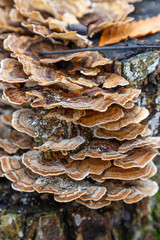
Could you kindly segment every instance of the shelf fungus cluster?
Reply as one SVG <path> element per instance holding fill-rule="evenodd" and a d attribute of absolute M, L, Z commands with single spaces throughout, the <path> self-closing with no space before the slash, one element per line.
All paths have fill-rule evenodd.
<path fill-rule="evenodd" d="M 55 200 L 59 202 L 68 202 L 75 201 L 90 208 L 97 209 L 108 205 L 113 201 L 122 200 L 126 203 L 134 203 L 145 197 L 154 195 L 158 189 L 157 183 L 149 179 L 156 173 L 157 169 L 153 161 L 154 157 L 159 154 L 158 149 L 160 145 L 160 137 L 151 137 L 145 120 L 149 114 L 148 110 L 137 105 L 137 99 L 141 91 L 137 89 L 130 88 L 128 81 L 114 73 L 107 73 L 107 67 L 112 61 L 98 52 L 86 52 L 42 57 L 38 53 L 39 49 L 50 50 L 61 50 L 92 45 L 92 36 L 103 29 L 115 24 L 122 24 L 130 19 L 126 16 L 135 9 L 130 1 L 124 0 L 119 3 L 119 1 L 61 0 L 44 0 L 24 1 L 20 0 L 6 1 L 1 0 L 0 4 L 1 8 L 0 30 L 1 48 L 0 57 L 1 61 L 0 76 L 1 107 L 0 126 L 0 153 L 1 175 L 12 181 L 12 186 L 15 190 L 22 191 L 54 194 Z"/>

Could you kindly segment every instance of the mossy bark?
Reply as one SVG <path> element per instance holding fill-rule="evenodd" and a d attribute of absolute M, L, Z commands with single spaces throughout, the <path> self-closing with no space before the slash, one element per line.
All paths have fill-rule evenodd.
<path fill-rule="evenodd" d="M 121 202 L 113 203 L 108 207 L 97 210 L 91 210 L 76 203 L 60 204 L 54 201 L 53 196 L 48 194 L 26 193 L 17 192 L 12 189 L 8 180 L 3 177 L 0 181 L 0 240 L 18 240 L 22 239 L 27 240 L 98 240 L 152 240 L 156 240 L 160 239 L 160 192 L 153 198 L 146 198 L 136 204 L 128 205 Z M 160 69 L 158 53 L 149 53 L 141 54 L 133 58 L 120 62 L 116 62 L 112 68 L 116 72 L 124 76 L 130 81 L 130 85 L 142 89 L 142 93 L 139 99 L 139 105 L 147 107 L 151 113 L 148 119 L 153 135 L 159 135 L 160 129 L 159 123 L 160 115 L 160 82 L 159 77 Z M 155 178 L 160 184 L 160 175 L 158 172 Z M 158 157 L 156 160 L 159 169 Z"/>

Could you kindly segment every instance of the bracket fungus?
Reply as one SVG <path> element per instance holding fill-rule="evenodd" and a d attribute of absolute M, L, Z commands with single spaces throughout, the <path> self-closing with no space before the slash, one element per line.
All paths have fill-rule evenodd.
<path fill-rule="evenodd" d="M 61 202 L 69 202 L 74 201 L 93 209 L 101 208 L 109 205 L 113 201 L 121 200 L 129 204 L 136 202 L 147 196 L 153 196 L 158 190 L 158 184 L 150 179 L 158 170 L 153 162 L 154 156 L 159 155 L 160 137 L 150 137 L 150 131 L 143 120 L 147 118 L 149 113 L 147 109 L 137 106 L 137 99 L 142 90 L 131 88 L 127 80 L 115 73 L 107 72 L 108 66 L 112 61 L 99 52 L 83 52 L 60 54 L 42 56 L 37 52 L 41 49 L 48 51 L 74 49 L 78 46 L 80 47 L 93 46 L 92 36 L 112 26 L 121 27 L 129 21 L 128 14 L 134 10 L 132 3 L 137 1 L 127 0 L 120 1 L 76 0 L 38 0 L 30 1 L 14 0 L 12 5 L 10 1 L 5 1 L 0 10 L 3 14 L 0 20 L 0 33 L 6 32 L 1 37 L 1 43 L 4 54 L 0 56 L 1 63 L 0 72 L 1 93 L 2 97 L 0 117 L 0 149 L 0 163 L 1 167 L 0 174 L 11 180 L 13 189 L 21 191 L 53 194 L 56 201 Z"/>

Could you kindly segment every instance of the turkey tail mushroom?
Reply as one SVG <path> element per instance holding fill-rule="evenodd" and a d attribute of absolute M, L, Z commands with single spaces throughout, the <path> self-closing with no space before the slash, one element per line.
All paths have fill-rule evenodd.
<path fill-rule="evenodd" d="M 89 51 L 94 49 L 87 49 L 95 46 L 95 41 L 91 38 L 104 30 L 105 34 L 111 30 L 125 28 L 133 18 L 127 17 L 134 9 L 132 3 L 140 0 L 105 1 L 91 0 L 34 0 L 30 0 L 0 1 L 0 31 L 1 35 L 0 44 L 0 95 L 1 99 L 0 110 L 0 176 L 4 176 L 12 182 L 13 189 L 28 192 L 49 193 L 54 195 L 54 199 L 59 202 L 68 202 L 75 201 L 92 209 L 98 209 L 109 205 L 113 202 L 122 200 L 129 204 L 136 202 L 147 196 L 153 196 L 158 190 L 158 184 L 149 179 L 156 174 L 157 168 L 153 161 L 154 157 L 159 155 L 160 138 L 150 136 L 150 131 L 145 120 L 149 114 L 148 110 L 137 105 L 138 98 L 141 93 L 141 90 L 130 87 L 129 81 L 115 73 L 111 73 L 106 69 L 111 69 L 112 60 L 103 55 L 100 51 Z M 51 51 L 66 50 L 66 54 L 58 53 L 50 55 Z M 106 39 L 115 40 L 110 36 L 106 35 Z"/>

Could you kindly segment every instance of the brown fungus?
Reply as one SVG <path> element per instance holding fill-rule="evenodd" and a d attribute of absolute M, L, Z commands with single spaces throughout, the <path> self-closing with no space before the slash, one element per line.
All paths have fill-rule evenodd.
<path fill-rule="evenodd" d="M 98 82 L 103 82 L 103 88 L 113 88 L 119 86 L 125 86 L 129 84 L 129 83 L 127 80 L 122 77 L 116 74 L 106 73 L 107 74 L 98 77 Z"/>
<path fill-rule="evenodd" d="M 112 1 L 93 1 L 92 6 L 93 15 L 95 19 L 89 27 L 89 36 L 91 37 L 96 33 L 103 30 L 116 24 L 120 24 L 122 25 L 125 23 L 124 22 L 132 20 L 133 19 L 127 18 L 127 16 L 128 14 L 134 11 L 134 6 L 130 4 L 125 0 L 123 0 L 120 2 L 116 0 Z"/>
<path fill-rule="evenodd" d="M 79 124 L 85 127 L 94 127 L 94 126 L 109 122 L 114 122 L 118 120 L 124 116 L 123 110 L 119 107 L 112 107 L 110 106 L 107 110 L 106 112 L 101 112 L 90 110 L 86 110 L 86 114 L 78 119 L 78 120 L 73 122 L 76 124 Z"/>
<path fill-rule="evenodd" d="M 44 144 L 40 146 L 35 148 L 35 149 L 39 149 L 45 151 L 49 150 L 54 151 L 67 151 L 76 149 L 76 148 L 85 142 L 85 139 L 82 137 L 78 136 L 74 138 L 61 140 L 60 142 L 50 141 L 45 142 Z"/>
<path fill-rule="evenodd" d="M 131 109 L 123 110 L 124 116 L 119 119 L 112 122 L 110 121 L 109 123 L 101 124 L 99 126 L 104 129 L 114 131 L 119 130 L 124 127 L 130 124 L 139 123 L 143 120 L 148 117 L 149 113 L 147 109 L 140 107 L 136 106 Z"/>
<path fill-rule="evenodd" d="M 143 125 L 139 123 L 135 124 L 135 123 L 131 124 L 127 125 L 129 126 L 124 127 L 119 130 L 115 131 L 110 131 L 103 128 L 98 128 L 94 130 L 94 136 L 98 138 L 106 139 L 110 139 L 115 138 L 120 141 L 127 140 L 135 139 L 136 137 L 140 135 L 142 136 L 146 136 L 150 134 L 150 132 L 147 126 Z"/>
<path fill-rule="evenodd" d="M 51 156 L 49 160 L 46 159 L 45 156 L 42 151 L 37 151 L 33 150 L 28 152 L 23 155 L 22 160 L 25 166 L 29 168 L 34 172 L 40 175 L 45 176 L 50 176 L 61 175 L 65 173 L 71 178 L 75 180 L 82 180 L 91 174 L 98 174 L 98 175 L 102 174 L 104 170 L 108 168 L 112 165 L 110 161 L 103 161 L 100 159 L 96 159 L 90 158 L 86 161 L 71 161 L 71 159 L 68 159 L 68 162 L 63 160 L 66 160 L 64 156 L 62 160 L 62 158 L 59 154 Z"/>
<path fill-rule="evenodd" d="M 56 85 L 53 86 L 55 87 L 51 86 L 44 87 L 36 86 L 34 90 L 28 87 L 24 87 L 20 89 L 16 88 L 9 88 L 4 91 L 4 97 L 10 102 L 16 104 L 28 103 L 32 98 L 36 98 L 31 104 L 32 107 L 42 107 L 46 109 L 51 109 L 56 107 L 61 106 L 65 108 L 69 108 L 83 110 L 87 109 L 89 110 L 93 110 L 97 111 L 104 112 L 113 104 L 117 104 L 124 107 L 127 102 L 132 100 L 136 96 L 137 98 L 141 91 L 134 89 L 126 89 L 122 88 L 117 91 L 118 92 L 112 91 L 103 90 L 97 87 L 94 87 L 90 89 L 83 89 L 79 91 L 75 92 L 71 91 L 67 91 L 63 88 L 59 89 L 60 88 Z"/>
<path fill-rule="evenodd" d="M 122 142 L 124 143 L 119 147 L 119 151 L 124 153 L 135 148 L 143 147 L 144 146 L 148 146 L 154 148 L 160 148 L 160 137 L 149 137 L 145 138 L 137 138 L 133 140 L 129 141 Z"/>
<path fill-rule="evenodd" d="M 154 169 L 154 165 L 150 162 L 144 168 L 140 168 L 138 167 L 126 169 L 117 167 L 118 166 L 111 166 L 110 168 L 106 169 L 102 175 L 102 179 L 111 179 L 128 180 L 133 180 L 141 178 L 141 179 L 145 177 Z"/>
<path fill-rule="evenodd" d="M 12 128 L 12 127 L 7 121 L 7 125 L 4 124 L 6 124 L 5 120 L 4 122 L 0 122 L 0 147 L 8 153 L 11 154 L 13 154 L 17 152 L 19 148 L 22 149 L 28 149 L 32 148 L 34 144 L 31 138 L 27 135 L 23 133 L 21 133 Z M 3 116 L 2 114 L 1 116 Z"/>
<path fill-rule="evenodd" d="M 0 78 L 2 80 L 5 82 L 12 83 L 17 83 L 26 82 L 28 79 L 27 75 L 24 73 L 22 64 L 17 61 L 17 60 L 9 58 L 7 58 L 1 61 Z"/>
<path fill-rule="evenodd" d="M 136 184 L 135 187 L 134 184 L 131 188 L 131 192 L 124 200 L 125 203 L 132 204 L 132 203 L 140 201 L 141 199 L 147 196 L 152 196 L 157 192 L 158 188 L 158 186 L 156 182 L 154 181 L 149 180 L 145 181 L 142 181 L 142 180 L 138 182 L 138 179 L 137 181 L 135 184 Z M 136 183 L 140 183 L 138 184 L 137 184 Z M 140 186 L 136 186 L 137 185 L 138 185 Z"/>
<path fill-rule="evenodd" d="M 160 139 L 149 136 L 150 132 L 146 125 L 142 122 L 148 115 L 148 110 L 137 106 L 137 98 L 142 91 L 128 87 L 129 83 L 125 78 L 114 73 L 110 73 L 106 70 L 111 69 L 112 61 L 99 52 L 83 52 L 63 54 L 47 55 L 43 56 L 38 53 L 40 49 L 48 51 L 74 49 L 78 47 L 92 47 L 92 36 L 104 30 L 108 31 L 121 28 L 133 19 L 127 16 L 135 9 L 132 4 L 135 0 L 110 1 L 86 0 L 64 0 L 60 1 L 54 0 L 37 0 L 31 1 L 13 0 L 15 2 L 0 0 L 0 12 L 2 17 L 0 21 L 0 30 L 1 34 L 0 45 L 1 50 L 0 57 L 1 64 L 0 73 L 0 97 L 3 90 L 3 98 L 0 105 L 0 130 L 1 134 L 0 145 L 0 160 L 1 166 L 0 174 L 12 181 L 12 187 L 16 190 L 30 192 L 49 193 L 53 194 L 56 201 L 63 202 L 69 202 L 74 200 L 90 208 L 95 209 L 107 206 L 113 201 L 122 200 L 127 203 L 135 203 L 144 197 L 154 195 L 158 190 L 157 184 L 149 179 L 156 174 L 157 169 L 153 162 L 153 158 L 160 153 L 155 149 L 160 147 Z M 97 42 L 93 41 L 95 47 Z M 111 36 L 106 36 L 113 40 Z"/>
<path fill-rule="evenodd" d="M 59 160 L 58 160 L 56 156 L 54 157 L 53 155 L 52 159 L 47 160 L 41 151 L 37 150 L 33 150 L 23 154 L 23 156 L 22 160 L 24 164 L 34 172 L 43 176 L 49 176 L 60 175 L 66 172 L 65 169 L 65 165 Z"/>
<path fill-rule="evenodd" d="M 35 128 L 32 124 L 32 118 L 34 121 L 35 113 L 30 109 L 20 109 L 13 113 L 12 120 L 12 124 L 15 129 L 21 132 L 23 132 L 33 137 L 36 137 L 37 135 L 35 129 Z"/>
<path fill-rule="evenodd" d="M 141 148 L 132 150 L 132 151 L 126 153 L 127 155 L 127 157 L 121 158 L 119 161 L 118 159 L 114 160 L 114 165 L 117 166 L 121 167 L 125 169 L 135 167 L 143 167 L 150 162 L 153 158 L 159 154 L 158 150 L 152 148 L 142 147 Z"/>

